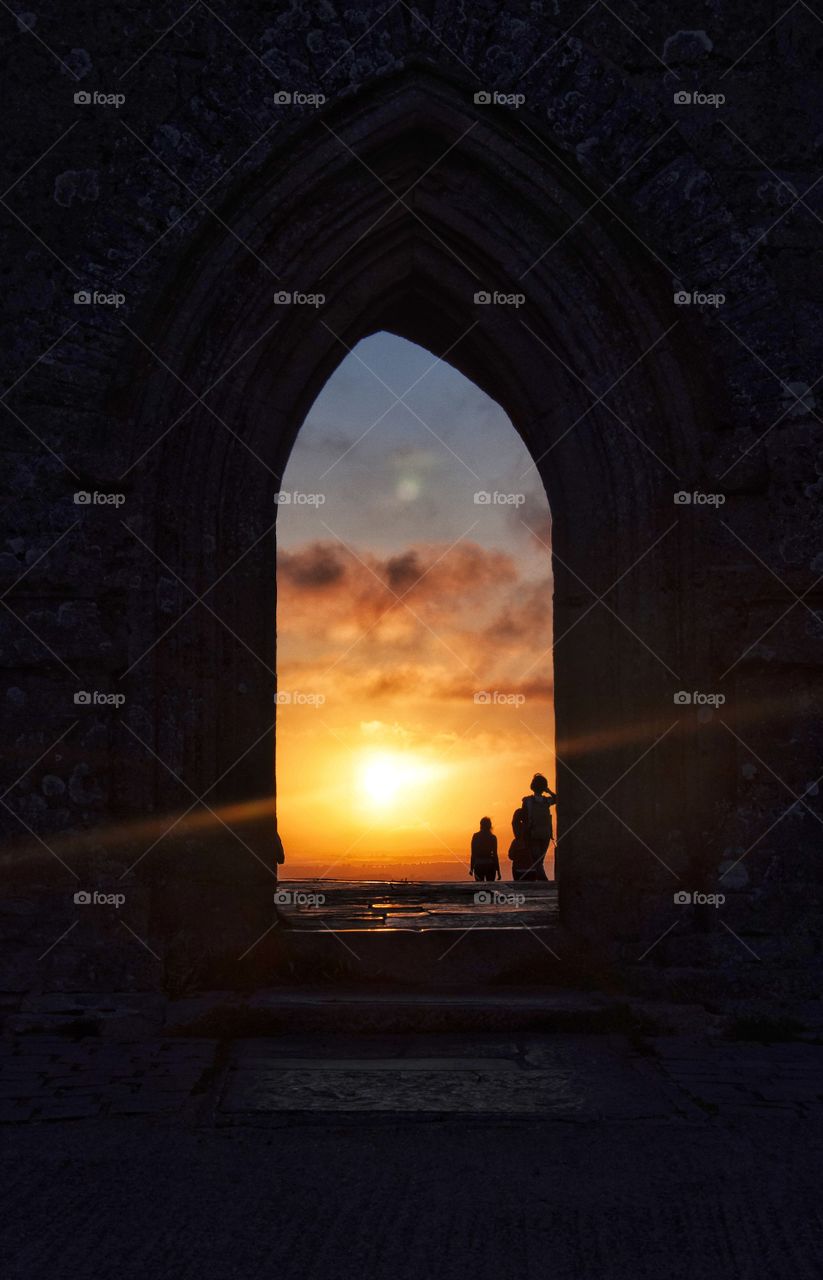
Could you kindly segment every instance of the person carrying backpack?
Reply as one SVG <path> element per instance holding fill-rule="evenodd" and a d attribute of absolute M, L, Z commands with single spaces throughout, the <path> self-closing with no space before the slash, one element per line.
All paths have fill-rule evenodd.
<path fill-rule="evenodd" d="M 501 874 L 498 857 L 497 838 L 492 831 L 492 823 L 490 818 L 484 816 L 480 821 L 480 829 L 472 836 L 471 849 L 470 873 L 476 881 L 493 881 L 501 878 Z"/>
<path fill-rule="evenodd" d="M 539 773 L 534 775 L 531 784 L 531 795 L 524 797 L 521 806 L 513 814 L 512 827 L 515 838 L 509 852 L 514 880 L 547 881 L 543 861 L 552 838 L 553 830 L 551 806 L 557 803 L 557 795 L 550 790 L 545 776 Z"/>

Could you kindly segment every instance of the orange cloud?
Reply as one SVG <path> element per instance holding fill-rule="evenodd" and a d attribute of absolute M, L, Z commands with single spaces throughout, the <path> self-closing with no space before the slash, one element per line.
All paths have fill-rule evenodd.
<path fill-rule="evenodd" d="M 473 542 L 416 545 L 384 558 L 361 548 L 349 550 L 334 541 L 316 541 L 278 555 L 279 672 L 282 680 L 303 688 L 333 689 L 335 701 L 415 698 L 427 701 L 460 701 L 487 684 L 532 698 L 547 698 L 551 623 L 551 578 L 522 579 L 514 556 Z M 539 680 L 541 659 L 546 676 Z"/>

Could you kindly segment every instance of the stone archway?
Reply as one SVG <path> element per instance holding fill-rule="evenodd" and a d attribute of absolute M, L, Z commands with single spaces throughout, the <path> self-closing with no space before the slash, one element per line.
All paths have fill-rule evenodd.
<path fill-rule="evenodd" d="M 198 595 L 220 580 L 194 627 L 177 626 L 147 657 L 131 700 L 139 724 L 142 700 L 154 750 L 200 793 L 222 778 L 211 799 L 263 811 L 258 822 L 243 824 L 245 842 L 264 862 L 270 854 L 275 635 L 274 492 L 304 415 L 334 366 L 361 337 L 384 328 L 443 355 L 501 405 L 523 436 L 545 485 L 553 517 L 556 708 L 564 839 L 559 868 L 563 922 L 584 938 L 633 944 L 655 928 L 695 842 L 683 816 L 683 797 L 721 772 L 705 752 L 695 761 L 686 735 L 670 731 L 672 694 L 701 665 L 698 595 L 681 590 L 694 574 L 692 540 L 673 519 L 672 493 L 699 476 L 699 419 L 711 392 L 710 362 L 693 324 L 672 315 L 671 284 L 621 223 L 598 209 L 539 127 L 525 129 L 507 113 L 481 114 L 464 90 L 419 68 L 333 106 L 233 191 L 224 213 L 233 235 L 218 226 L 199 238 L 135 325 L 135 364 L 123 372 L 124 385 L 142 387 L 124 415 L 134 422 L 132 455 L 151 476 L 142 489 L 140 535 L 167 565 L 148 554 L 131 621 L 131 665 L 164 628 L 155 601 L 176 592 L 175 573 Z M 171 809 L 180 793 L 162 765 L 140 779 L 126 762 L 120 788 L 131 804 Z M 233 848 L 216 874 L 228 893 L 246 894 L 259 869 Z M 325 293 L 323 308 L 273 305 L 278 289 Z M 478 290 L 526 293 L 524 307 L 475 305 Z M 585 216 L 586 235 L 567 234 Z M 151 729 L 150 704 L 162 712 Z"/>

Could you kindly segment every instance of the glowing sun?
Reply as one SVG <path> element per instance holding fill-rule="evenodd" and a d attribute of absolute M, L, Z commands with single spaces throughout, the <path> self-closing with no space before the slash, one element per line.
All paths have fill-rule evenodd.
<path fill-rule="evenodd" d="M 359 787 L 363 799 L 370 808 L 376 810 L 387 810 L 397 801 L 401 794 L 408 798 L 409 792 L 440 777 L 444 768 L 407 753 L 376 752 L 362 757 L 359 767 Z"/>

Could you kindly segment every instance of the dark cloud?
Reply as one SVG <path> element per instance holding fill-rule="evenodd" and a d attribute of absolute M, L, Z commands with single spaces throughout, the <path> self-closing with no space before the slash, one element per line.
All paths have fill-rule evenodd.
<path fill-rule="evenodd" d="M 548 670 L 542 678 L 534 673 L 494 676 L 476 681 L 466 672 L 455 673 L 447 659 L 433 655 L 426 663 L 398 662 L 377 668 L 372 662 L 360 667 L 354 660 L 337 665 L 331 672 L 325 660 L 312 663 L 303 661 L 279 662 L 279 674 L 282 687 L 324 692 L 332 704 L 351 704 L 368 707 L 374 704 L 412 703 L 420 708 L 429 703 L 440 705 L 446 702 L 472 708 L 476 694 L 483 689 L 498 690 L 505 695 L 518 694 L 524 696 L 527 702 L 551 702 L 552 682 Z"/>
<path fill-rule="evenodd" d="M 487 687 L 547 696 L 551 635 L 551 578 L 547 575 L 538 580 L 521 577 L 515 556 L 465 540 L 457 544 L 419 544 L 383 558 L 363 548 L 350 551 L 335 542 L 314 542 L 280 554 L 278 586 L 278 664 L 281 674 L 289 663 L 295 680 L 317 682 L 325 671 L 333 671 L 335 695 L 379 700 L 418 698 L 423 701 L 468 697 L 473 689 Z M 533 687 L 520 689 L 523 681 L 534 675 Z"/>
<path fill-rule="evenodd" d="M 400 595 L 407 591 L 422 578 L 424 571 L 417 549 L 412 549 L 402 554 L 391 557 L 385 563 L 385 576 L 391 590 Z"/>
<path fill-rule="evenodd" d="M 343 549 L 334 544 L 315 542 L 295 551 L 279 551 L 278 556 L 278 581 L 284 581 L 297 588 L 320 589 L 327 588 L 342 581 L 346 572 L 345 559 Z"/>
<path fill-rule="evenodd" d="M 499 586 L 517 581 L 517 565 L 509 554 L 467 541 L 453 545 L 423 544 L 394 555 L 380 557 L 367 550 L 349 551 L 339 543 L 316 541 L 294 550 L 285 550 L 278 553 L 278 583 L 281 602 L 300 612 L 300 596 L 322 590 L 332 608 L 338 606 L 356 619 L 371 619 L 377 606 L 383 611 L 392 605 L 394 596 L 407 594 L 419 604 L 430 604 L 440 609 L 458 609 L 462 601 L 480 593 L 491 599 Z"/>

